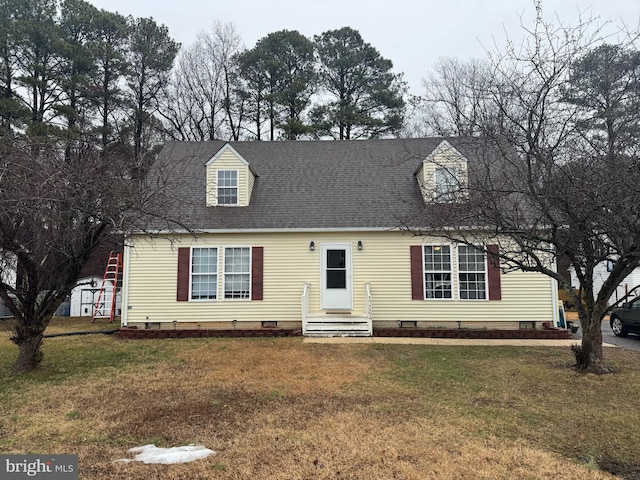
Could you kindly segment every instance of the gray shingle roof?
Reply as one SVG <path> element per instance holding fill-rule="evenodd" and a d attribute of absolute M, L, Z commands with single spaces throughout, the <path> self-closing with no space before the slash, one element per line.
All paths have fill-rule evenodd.
<path fill-rule="evenodd" d="M 417 215 L 425 207 L 414 173 L 422 161 L 445 139 L 440 137 L 416 139 L 387 139 L 344 141 L 252 142 L 170 142 L 166 144 L 154 166 L 153 173 L 163 175 L 171 171 L 171 195 L 181 200 L 170 208 L 169 215 L 179 219 L 181 224 L 195 230 L 236 229 L 362 229 L 394 228 Z M 246 207 L 207 207 L 205 203 L 205 163 L 228 143 L 249 163 L 257 176 L 250 205 Z M 475 156 L 478 139 L 445 138 L 470 161 Z"/>

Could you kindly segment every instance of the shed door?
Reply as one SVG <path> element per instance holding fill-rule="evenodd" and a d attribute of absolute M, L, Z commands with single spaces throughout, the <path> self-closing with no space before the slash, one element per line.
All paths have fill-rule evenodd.
<path fill-rule="evenodd" d="M 81 309 L 80 316 L 92 316 L 94 311 L 95 304 L 98 298 L 99 289 L 91 288 L 81 289 L 80 294 L 81 302 Z M 99 309 L 98 316 L 103 316 L 103 312 L 104 308 Z M 101 302 L 103 304 L 104 296 Z"/>
<path fill-rule="evenodd" d="M 321 308 L 327 310 L 352 310 L 352 283 L 351 260 L 351 244 L 324 244 L 322 247 L 322 269 Z"/>

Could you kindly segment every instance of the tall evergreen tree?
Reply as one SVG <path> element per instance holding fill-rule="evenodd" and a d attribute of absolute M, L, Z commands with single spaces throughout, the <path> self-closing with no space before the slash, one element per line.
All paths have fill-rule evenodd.
<path fill-rule="evenodd" d="M 571 66 L 570 73 L 566 86 L 563 90 L 563 100 L 579 108 L 581 113 L 578 126 L 586 132 L 584 136 L 596 155 L 611 157 L 618 154 L 628 153 L 630 148 L 636 148 L 640 140 L 640 118 L 637 114 L 640 110 L 640 51 L 617 44 L 603 44 L 593 49 L 575 61 Z"/>
<path fill-rule="evenodd" d="M 18 73 L 17 58 L 19 46 L 16 25 L 20 5 L 12 0 L 0 0 L 0 122 L 0 135 L 11 134 L 13 126 L 22 127 L 28 114 L 16 90 L 16 82 Z"/>
<path fill-rule="evenodd" d="M 316 80 L 316 74 L 314 66 L 314 47 L 312 42 L 297 31 L 282 30 L 270 34 L 260 41 L 264 51 L 267 68 L 270 75 L 274 77 L 276 88 L 273 94 L 275 102 L 283 109 L 283 116 L 280 126 L 286 139 L 294 140 L 309 131 L 309 127 L 305 125 L 302 115 L 309 105 L 311 95 L 315 92 Z"/>
<path fill-rule="evenodd" d="M 128 55 L 128 69 L 126 78 L 129 94 L 132 139 L 134 156 L 137 170 L 145 166 L 145 155 L 152 147 L 145 143 L 145 129 L 155 129 L 154 115 L 158 109 L 159 97 L 167 83 L 169 74 L 180 45 L 170 37 L 166 26 L 157 24 L 152 18 L 130 18 L 130 37 Z"/>
<path fill-rule="evenodd" d="M 123 108 L 123 90 L 121 82 L 127 67 L 126 57 L 128 42 L 128 35 L 129 29 L 126 18 L 119 14 L 101 10 L 94 19 L 95 41 L 91 46 L 93 62 L 95 62 L 90 81 L 93 94 L 92 100 L 97 110 L 96 129 L 103 155 L 115 140 L 115 134 L 118 118 L 117 112 Z"/>
<path fill-rule="evenodd" d="M 347 26 L 338 30 L 328 31 L 314 38 L 319 62 L 319 72 L 320 84 L 330 98 L 328 102 L 315 108 L 312 115 L 318 137 L 328 136 L 337 139 L 353 139 L 397 134 L 403 125 L 405 104 L 403 96 L 407 88 L 400 75 L 392 73 L 392 62 L 382 57 L 376 49 L 364 41 L 357 31 Z"/>
<path fill-rule="evenodd" d="M 16 50 L 16 66 L 20 73 L 15 79 L 18 86 L 23 88 L 26 93 L 21 99 L 29 114 L 27 121 L 27 130 L 31 135 L 45 137 L 59 134 L 59 130 L 54 122 L 59 113 L 56 108 L 60 105 L 60 100 L 64 93 L 61 89 L 61 72 L 63 68 L 62 38 L 57 11 L 57 4 L 55 0 L 16 0 L 14 29 L 19 46 Z"/>
<path fill-rule="evenodd" d="M 297 31 L 282 30 L 274 32 L 259 40 L 253 49 L 245 51 L 237 57 L 241 79 L 243 83 L 244 98 L 250 99 L 250 115 L 253 120 L 256 139 L 262 139 L 262 123 L 268 122 L 269 140 L 277 140 L 277 130 L 282 130 L 284 138 L 292 140 L 308 132 L 310 128 L 304 123 L 303 114 L 310 104 L 311 95 L 315 92 L 316 78 L 313 43 Z"/>
<path fill-rule="evenodd" d="M 91 46 L 95 66 L 91 80 L 92 100 L 97 110 L 96 121 L 96 131 L 99 137 L 103 154 L 115 140 L 114 132 L 117 127 L 117 122 L 122 120 L 116 113 L 124 107 L 124 93 L 121 85 L 121 81 L 127 69 L 126 57 L 129 38 L 129 26 L 126 18 L 117 13 L 101 10 L 94 19 L 95 41 Z"/>
<path fill-rule="evenodd" d="M 89 80 L 94 68 L 94 61 L 91 46 L 96 40 L 94 20 L 98 14 L 98 9 L 83 0 L 64 0 L 61 7 L 60 29 L 62 45 L 62 60 L 60 76 L 60 88 L 64 93 L 59 104 L 56 108 L 66 122 L 67 156 L 74 143 L 82 131 L 88 131 L 91 125 L 93 116 L 90 84 Z"/>
<path fill-rule="evenodd" d="M 236 55 L 235 59 L 238 64 L 240 79 L 240 88 L 243 96 L 246 100 L 247 104 L 247 114 L 254 129 L 248 128 L 255 140 L 262 140 L 262 131 L 264 123 L 270 118 L 272 119 L 272 126 L 274 117 L 273 104 L 268 99 L 272 98 L 270 95 L 270 82 L 267 74 L 262 64 L 262 54 L 259 48 L 255 47 L 252 49 L 246 50 Z"/>

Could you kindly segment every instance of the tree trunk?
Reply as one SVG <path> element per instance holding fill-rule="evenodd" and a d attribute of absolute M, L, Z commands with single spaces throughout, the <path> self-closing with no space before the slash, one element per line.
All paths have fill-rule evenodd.
<path fill-rule="evenodd" d="M 36 368 L 43 358 L 43 354 L 41 350 L 41 346 L 43 341 L 43 334 L 38 334 L 37 336 L 21 339 L 18 344 L 19 350 L 17 358 L 14 364 L 14 370 L 20 372 L 36 370 Z"/>
<path fill-rule="evenodd" d="M 604 365 L 602 343 L 602 331 L 601 327 L 602 315 L 596 312 L 592 312 L 587 319 L 581 319 L 581 324 L 583 332 L 582 341 L 579 353 L 574 348 L 574 353 L 576 357 L 576 368 L 582 371 L 601 373 L 608 373 L 610 370 Z"/>

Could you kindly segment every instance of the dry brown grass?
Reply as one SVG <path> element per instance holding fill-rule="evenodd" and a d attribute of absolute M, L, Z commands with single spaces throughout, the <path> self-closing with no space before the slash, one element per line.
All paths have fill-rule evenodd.
<path fill-rule="evenodd" d="M 562 432 L 569 424 L 552 421 L 558 397 L 571 401 L 567 394 L 587 395 L 587 390 L 607 389 L 640 376 L 626 352 L 612 354 L 625 371 L 618 376 L 590 377 L 575 374 L 567 366 L 571 353 L 562 349 L 483 349 L 481 355 L 467 348 L 353 345 L 307 345 L 299 339 L 225 339 L 124 341 L 102 335 L 48 340 L 42 372 L 20 376 L 1 372 L 0 450 L 8 452 L 76 453 L 80 458 L 80 477 L 96 479 L 341 479 L 545 479 L 549 478 L 604 479 L 613 477 L 594 468 L 602 452 L 592 451 L 577 439 L 574 445 L 554 444 L 584 434 L 579 428 L 592 429 L 589 417 L 573 426 L 575 432 Z M 188 464 L 164 466 L 113 462 L 128 455 L 127 448 L 151 443 L 164 447 L 196 443 L 217 451 L 217 455 Z M 0 342 L 0 355 L 13 352 L 4 338 Z M 556 376 L 556 385 L 548 388 L 537 383 Z M 560 387 L 569 391 L 554 398 L 551 392 Z M 504 418 L 512 410 L 525 414 Z M 4 357 L 0 364 L 4 368 L 11 363 Z M 628 446 L 632 455 L 638 442 Z M 487 372 L 482 381 L 477 372 Z"/>

